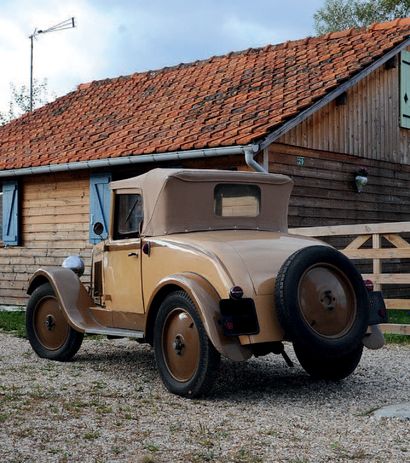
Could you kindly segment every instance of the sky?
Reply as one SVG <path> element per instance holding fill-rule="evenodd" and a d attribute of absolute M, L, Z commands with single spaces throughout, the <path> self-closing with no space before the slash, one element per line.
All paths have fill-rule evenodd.
<path fill-rule="evenodd" d="M 55 96 L 60 96 L 74 90 L 80 83 L 134 73 L 197 60 L 244 49 L 278 43 L 314 35 L 313 13 L 324 4 L 322 0 L 133 0 L 0 0 L 0 111 L 6 111 L 11 97 L 10 82 L 18 87 L 29 84 L 30 60 L 30 35 L 36 30 L 44 30 L 71 17 L 75 18 L 76 28 L 38 35 L 34 42 L 34 77 L 40 81 L 47 79 L 49 92 Z"/>

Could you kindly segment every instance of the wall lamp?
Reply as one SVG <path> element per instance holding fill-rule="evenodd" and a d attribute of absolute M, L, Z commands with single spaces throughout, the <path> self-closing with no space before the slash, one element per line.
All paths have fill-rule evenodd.
<path fill-rule="evenodd" d="M 355 177 L 354 179 L 356 191 L 359 193 L 361 193 L 368 182 L 368 172 L 366 168 L 360 168 L 354 173 Z"/>

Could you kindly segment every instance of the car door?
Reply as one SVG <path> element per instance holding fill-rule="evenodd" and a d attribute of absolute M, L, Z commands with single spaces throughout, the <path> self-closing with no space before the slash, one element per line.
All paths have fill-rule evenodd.
<path fill-rule="evenodd" d="M 116 192 L 114 200 L 114 215 L 112 237 L 105 245 L 103 263 L 105 307 L 113 312 L 113 325 L 120 327 L 132 327 L 127 325 L 127 318 L 134 321 L 137 317 L 131 315 L 144 314 L 144 309 L 141 286 L 141 241 L 139 234 L 143 217 L 142 196 L 138 194 L 122 193 Z"/>

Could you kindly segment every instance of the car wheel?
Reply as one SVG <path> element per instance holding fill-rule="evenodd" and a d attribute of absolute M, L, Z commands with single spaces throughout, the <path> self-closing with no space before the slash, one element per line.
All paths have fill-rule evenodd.
<path fill-rule="evenodd" d="M 361 359 L 363 349 L 363 345 L 359 345 L 356 349 L 344 355 L 339 356 L 327 357 L 311 351 L 295 343 L 294 346 L 295 353 L 301 365 L 308 374 L 315 378 L 320 379 L 332 380 L 336 381 L 345 378 L 354 372 Z"/>
<path fill-rule="evenodd" d="M 200 317 L 194 304 L 186 293 L 182 291 L 177 291 L 167 296 L 159 308 L 154 328 L 154 348 L 156 361 L 161 378 L 163 382 L 169 391 L 178 395 L 189 397 L 197 397 L 209 391 L 215 381 L 220 361 L 220 355 L 216 350 L 209 339 Z"/>
<path fill-rule="evenodd" d="M 34 290 L 29 300 L 26 311 L 26 330 L 28 339 L 34 351 L 41 357 L 53 360 L 68 361 L 76 354 L 80 347 L 83 339 L 83 333 L 80 333 L 71 328 L 67 322 L 53 289 L 49 283 L 45 283 Z"/>
<path fill-rule="evenodd" d="M 276 308 L 279 320 L 285 331 L 285 338 L 319 355 L 332 356 L 342 356 L 355 351 L 360 347 L 368 325 L 369 309 L 368 295 L 361 276 L 348 258 L 335 249 L 325 246 L 312 246 L 297 251 L 287 259 L 278 274 L 275 286 L 275 298 Z"/>

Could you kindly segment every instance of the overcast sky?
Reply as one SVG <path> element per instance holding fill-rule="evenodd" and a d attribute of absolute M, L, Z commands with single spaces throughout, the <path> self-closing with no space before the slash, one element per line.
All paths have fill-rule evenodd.
<path fill-rule="evenodd" d="M 4 111 L 10 98 L 10 81 L 18 86 L 29 83 L 30 45 L 29 35 L 36 29 L 46 29 L 70 17 L 75 16 L 77 28 L 40 35 L 34 44 L 34 76 L 38 79 L 48 78 L 49 89 L 59 96 L 73 90 L 79 83 L 127 74 L 205 58 L 217 54 L 291 40 L 313 35 L 313 13 L 324 4 L 324 0 L 144 0 L 0 0 L 0 111 Z"/>

